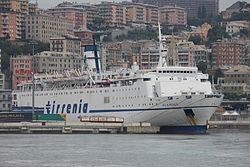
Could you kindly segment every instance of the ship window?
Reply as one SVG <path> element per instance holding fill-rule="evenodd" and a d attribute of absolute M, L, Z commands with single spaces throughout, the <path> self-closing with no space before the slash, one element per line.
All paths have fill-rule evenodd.
<path fill-rule="evenodd" d="M 143 81 L 150 81 L 152 79 L 148 78 L 143 78 Z"/>
<path fill-rule="evenodd" d="M 184 71 L 184 73 L 187 73 L 187 71 Z"/>
<path fill-rule="evenodd" d="M 169 73 L 169 71 L 166 72 Z"/>
<path fill-rule="evenodd" d="M 173 71 L 170 71 L 170 73 L 173 73 Z"/>
<path fill-rule="evenodd" d="M 168 97 L 168 100 L 173 100 L 173 97 Z"/>
<path fill-rule="evenodd" d="M 159 73 L 162 73 L 162 71 L 159 71 Z"/>
<path fill-rule="evenodd" d="M 163 71 L 163 73 L 166 73 L 168 71 Z"/>
<path fill-rule="evenodd" d="M 110 103 L 110 98 L 108 97 L 104 97 L 104 103 Z"/>

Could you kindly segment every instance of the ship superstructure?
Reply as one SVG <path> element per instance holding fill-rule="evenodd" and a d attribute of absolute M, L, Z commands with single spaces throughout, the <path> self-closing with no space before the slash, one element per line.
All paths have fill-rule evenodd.
<path fill-rule="evenodd" d="M 86 52 L 83 59 L 88 65 L 85 70 L 79 71 L 75 70 L 66 72 L 67 75 L 35 76 L 35 92 L 33 97 L 32 96 L 32 82 L 26 82 L 18 85 L 18 90 L 13 92 L 13 106 L 14 111 L 32 111 L 32 98 L 34 98 L 35 112 L 49 114 L 67 114 L 67 121 L 75 121 L 79 122 L 81 117 L 90 115 L 109 116 L 123 118 L 125 122 L 148 122 L 155 126 L 161 126 L 161 132 L 180 133 L 204 133 L 206 130 L 206 123 L 220 104 L 222 100 L 222 95 L 213 93 L 207 74 L 203 74 L 195 67 L 185 67 L 169 66 L 169 62 L 173 64 L 175 57 L 169 58 L 161 56 L 158 67 L 152 70 L 139 70 L 136 64 L 130 69 L 124 69 L 114 72 L 102 72 L 98 63 L 99 58 L 97 54 L 98 48 L 94 45 L 86 48 Z"/>

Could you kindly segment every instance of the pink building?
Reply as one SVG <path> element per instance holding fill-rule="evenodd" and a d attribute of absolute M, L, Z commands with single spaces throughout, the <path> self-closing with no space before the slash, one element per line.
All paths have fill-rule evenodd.
<path fill-rule="evenodd" d="M 104 20 L 104 26 L 117 27 L 123 27 L 126 25 L 127 21 L 127 15 L 126 8 L 124 5 L 117 3 L 107 2 L 103 2 L 100 4 L 96 5 L 98 8 L 99 13 L 100 17 Z"/>
<path fill-rule="evenodd" d="M 160 23 L 164 24 L 175 25 L 186 25 L 187 23 L 187 13 L 184 8 L 177 7 L 171 6 L 166 6 L 159 8 L 159 19 Z"/>
<path fill-rule="evenodd" d="M 21 22 L 20 13 L 13 11 L 12 11 L 5 9 L 0 9 L 0 37 L 9 37 L 10 40 L 20 39 L 21 37 Z"/>
<path fill-rule="evenodd" d="M 16 89 L 17 84 L 22 82 L 23 81 L 32 80 L 32 56 L 26 56 L 22 55 L 22 56 L 11 57 L 10 64 L 10 68 L 12 75 L 12 89 Z"/>
<path fill-rule="evenodd" d="M 84 9 L 76 7 L 71 6 L 69 7 L 62 7 L 58 6 L 56 7 L 48 10 L 47 14 L 55 16 L 58 16 L 65 17 L 73 21 L 74 27 L 75 29 L 82 28 L 86 28 L 87 26 L 87 14 L 84 10 Z"/>
<path fill-rule="evenodd" d="M 237 41 L 228 41 L 224 40 L 222 41 L 217 41 L 212 44 L 212 62 L 214 67 L 217 68 L 228 67 L 232 67 L 238 65 L 244 65 L 246 60 L 247 56 L 245 53 L 245 44 L 241 43 Z"/>
<path fill-rule="evenodd" d="M 75 36 L 81 39 L 81 43 L 82 47 L 84 45 L 88 45 L 93 43 L 93 32 L 87 29 L 88 28 L 83 29 L 85 28 L 81 28 L 74 31 L 74 36 Z"/>

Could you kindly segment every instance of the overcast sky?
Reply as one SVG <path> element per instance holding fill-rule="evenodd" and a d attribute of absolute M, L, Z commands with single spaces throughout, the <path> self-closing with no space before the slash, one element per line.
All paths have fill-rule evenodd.
<path fill-rule="evenodd" d="M 38 0 L 39 7 L 43 8 L 44 9 L 50 8 L 57 5 L 59 3 L 65 1 L 75 2 L 88 3 L 93 3 L 91 4 L 100 3 L 102 1 L 111 1 L 120 2 L 125 0 Z M 220 11 L 225 9 L 230 6 L 234 3 L 240 0 L 220 0 Z M 31 2 L 35 2 L 37 0 L 31 0 Z M 246 2 L 250 1 L 250 0 L 245 0 Z"/>

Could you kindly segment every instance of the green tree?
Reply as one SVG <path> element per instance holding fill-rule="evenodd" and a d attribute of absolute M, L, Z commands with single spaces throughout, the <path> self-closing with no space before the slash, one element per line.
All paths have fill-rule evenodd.
<path fill-rule="evenodd" d="M 195 45 L 201 45 L 202 43 L 202 38 L 199 36 L 191 36 L 188 40 L 188 41 L 192 41 Z"/>
<path fill-rule="evenodd" d="M 204 73 L 204 74 L 208 72 L 207 67 L 208 63 L 207 65 L 207 62 L 200 61 L 197 66 L 199 71 L 203 71 L 201 72 Z"/>
<path fill-rule="evenodd" d="M 224 77 L 224 75 L 221 69 L 219 68 L 218 67 L 215 71 L 214 78 L 214 83 L 217 84 L 217 82 L 218 78 L 223 77 Z"/>
<path fill-rule="evenodd" d="M 229 34 L 226 32 L 225 28 L 222 27 L 218 25 L 216 26 L 215 26 L 211 29 L 208 31 L 208 39 L 205 44 L 207 45 L 205 46 L 210 46 L 211 44 L 212 43 L 218 40 L 219 39 L 226 38 L 230 38 Z"/>
<path fill-rule="evenodd" d="M 2 38 L 1 40 L 0 38 L 0 48 L 2 51 L 2 71 L 6 74 L 8 74 L 9 73 L 10 59 L 11 56 L 24 55 L 32 55 L 33 49 L 31 45 L 30 44 L 31 40 L 27 40 L 23 41 L 22 40 L 10 41 Z M 49 44 L 47 43 L 37 42 L 36 46 L 35 44 L 34 47 L 34 52 L 35 54 L 46 50 L 49 50 Z"/>
<path fill-rule="evenodd" d="M 137 41 L 138 40 L 156 40 L 158 36 L 157 34 L 157 30 L 151 26 L 146 26 L 148 27 L 141 29 L 143 28 L 137 28 L 133 30 L 129 31 L 128 31 L 127 35 L 120 35 L 116 37 L 116 40 L 121 41 L 126 39 L 131 40 Z"/>
<path fill-rule="evenodd" d="M 232 17 L 228 20 L 235 21 L 243 20 L 250 21 L 250 12 L 244 12 L 238 13 L 234 12 L 231 16 Z"/>

